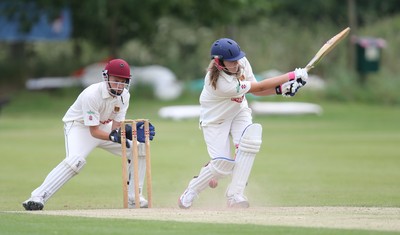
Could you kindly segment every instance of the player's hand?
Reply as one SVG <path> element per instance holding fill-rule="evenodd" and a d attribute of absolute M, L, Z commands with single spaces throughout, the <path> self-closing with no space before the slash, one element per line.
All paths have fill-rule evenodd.
<path fill-rule="evenodd" d="M 145 122 L 138 122 L 136 123 L 137 133 L 137 140 L 142 143 L 146 142 L 145 141 L 144 123 Z M 149 139 L 152 141 L 155 135 L 155 128 L 149 121 Z"/>
<path fill-rule="evenodd" d="M 295 95 L 298 91 L 300 88 L 304 86 L 302 82 L 301 81 L 299 82 L 296 80 L 291 80 L 278 86 L 275 88 L 276 94 L 281 95 L 287 97 L 291 97 Z"/>
<path fill-rule="evenodd" d="M 303 84 L 301 85 L 305 85 L 308 79 L 308 74 L 307 69 L 303 68 L 296 68 L 294 71 L 295 76 L 294 80 L 298 81 L 296 82 Z"/>
<path fill-rule="evenodd" d="M 109 139 L 114 142 L 116 143 L 120 143 L 121 145 L 121 130 L 119 127 L 118 129 L 112 130 L 109 135 Z M 126 147 L 129 148 L 130 148 L 130 144 L 127 139 L 126 142 Z"/>
<path fill-rule="evenodd" d="M 131 125 L 127 124 L 125 126 L 125 134 L 127 139 L 132 140 L 132 129 Z M 120 131 L 121 131 L 121 128 L 117 129 Z"/>

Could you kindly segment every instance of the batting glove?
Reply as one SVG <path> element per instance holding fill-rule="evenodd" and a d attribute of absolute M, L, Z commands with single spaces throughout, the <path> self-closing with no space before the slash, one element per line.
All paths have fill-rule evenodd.
<path fill-rule="evenodd" d="M 278 86 L 275 88 L 276 94 L 281 95 L 287 97 L 291 97 L 295 95 L 301 87 L 303 87 L 305 83 L 299 82 L 296 80 L 291 80 Z"/>
<path fill-rule="evenodd" d="M 299 83 L 302 83 L 300 84 L 305 85 L 308 79 L 308 74 L 307 69 L 303 68 L 296 68 L 294 71 L 295 78 L 293 79 L 295 80 Z"/>
<path fill-rule="evenodd" d="M 137 140 L 142 143 L 146 142 L 145 141 L 144 123 L 145 122 L 138 122 L 136 123 L 137 131 Z M 150 122 L 149 124 L 149 139 L 152 141 L 155 135 L 155 128 Z"/>

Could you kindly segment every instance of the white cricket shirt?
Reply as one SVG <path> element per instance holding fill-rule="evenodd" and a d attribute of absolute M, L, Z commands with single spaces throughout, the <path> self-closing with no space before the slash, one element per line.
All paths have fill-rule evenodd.
<path fill-rule="evenodd" d="M 81 92 L 81 93 L 73 104 L 68 110 L 62 120 L 65 122 L 77 121 L 87 126 L 96 126 L 102 124 L 107 124 L 114 120 L 119 122 L 124 120 L 129 104 L 130 95 L 128 91 L 124 90 L 121 96 L 113 96 L 109 94 L 106 82 L 105 81 L 97 83 L 91 85 Z"/>
<path fill-rule="evenodd" d="M 239 62 L 243 69 L 240 77 L 229 75 L 222 71 L 221 70 L 216 86 L 215 90 L 210 83 L 209 71 L 204 80 L 204 86 L 200 98 L 201 111 L 200 112 L 200 125 L 205 126 L 209 124 L 218 124 L 223 122 L 228 119 L 232 119 L 234 117 L 243 109 L 248 108 L 248 104 L 245 95 L 249 90 L 251 86 L 250 83 L 256 80 L 249 62 L 245 56 Z"/>

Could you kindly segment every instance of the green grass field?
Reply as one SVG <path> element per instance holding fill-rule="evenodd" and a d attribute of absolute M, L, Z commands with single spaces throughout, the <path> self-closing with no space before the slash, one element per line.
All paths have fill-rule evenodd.
<path fill-rule="evenodd" d="M 255 116 L 254 121 L 263 124 L 263 144 L 254 166 L 246 192 L 252 207 L 318 206 L 381 207 L 400 207 L 400 126 L 399 121 L 400 109 L 391 106 L 333 103 L 320 103 L 324 111 L 323 115 L 283 116 Z M 65 157 L 62 116 L 75 97 L 62 95 L 56 100 L 51 101 L 57 95 L 23 94 L 2 111 L 0 118 L 0 144 L 1 148 L 0 171 L 1 184 L 0 191 L 0 234 L 175 234 L 390 234 L 383 231 L 333 229 L 227 224 L 192 223 L 113 219 L 108 219 L 54 216 L 20 213 L 10 213 L 6 211 L 23 211 L 21 204 L 44 179 L 47 174 Z M 150 118 L 158 131 L 151 146 L 152 160 L 154 208 L 176 208 L 177 199 L 193 175 L 197 175 L 201 166 L 209 160 L 201 132 L 198 128 L 197 119 L 185 120 L 180 122 L 158 118 L 157 112 L 160 107 L 171 103 L 140 100 L 132 102 L 129 115 L 138 118 Z M 85 169 L 62 188 L 45 206 L 45 210 L 112 209 L 122 208 L 121 164 L 120 159 L 101 150 L 96 150 L 88 157 Z M 224 191 L 229 180 L 225 180 L 214 190 L 206 190 L 196 202 L 192 209 L 207 208 L 223 209 L 225 205 Z"/>

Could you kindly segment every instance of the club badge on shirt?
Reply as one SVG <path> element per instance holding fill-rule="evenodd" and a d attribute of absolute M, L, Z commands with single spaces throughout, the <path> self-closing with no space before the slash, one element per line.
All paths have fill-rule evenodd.
<path fill-rule="evenodd" d="M 115 106 L 114 108 L 114 112 L 117 113 L 120 111 L 120 107 L 119 106 Z"/>
<path fill-rule="evenodd" d="M 240 89 L 245 89 L 246 87 L 246 85 L 245 84 L 241 84 L 240 81 L 244 81 L 245 79 L 244 75 L 241 75 L 241 76 L 237 78 L 238 84 L 236 88 L 237 93 L 239 93 Z"/>
<path fill-rule="evenodd" d="M 244 90 L 242 89 L 246 89 L 247 85 L 246 87 L 246 84 L 241 84 L 238 80 L 238 84 L 236 88 L 237 93 L 239 93 L 241 89 Z"/>
<path fill-rule="evenodd" d="M 96 114 L 92 111 L 88 111 L 87 114 L 89 115 L 88 118 L 91 122 L 93 119 L 93 115 Z"/>

